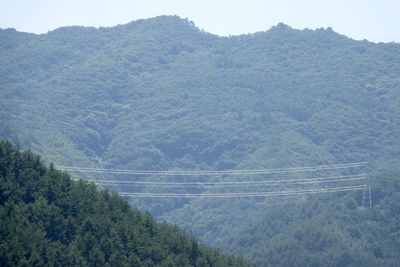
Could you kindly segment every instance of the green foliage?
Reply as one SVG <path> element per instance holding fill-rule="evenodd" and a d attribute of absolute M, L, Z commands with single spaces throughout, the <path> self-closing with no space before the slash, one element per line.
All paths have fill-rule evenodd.
<path fill-rule="evenodd" d="M 241 259 L 224 255 L 202 245 L 194 238 L 189 236 L 174 226 L 156 222 L 150 213 L 143 214 L 131 208 L 127 202 L 115 194 L 107 191 L 97 191 L 95 185 L 82 181 L 72 181 L 67 173 L 55 170 L 53 166 L 47 167 L 41 162 L 39 157 L 29 152 L 21 152 L 8 142 L 0 142 L 0 266 L 7 266 L 123 266 L 248 266 Z"/>
<path fill-rule="evenodd" d="M 400 230 L 400 214 L 397 209 L 400 203 L 400 188 L 399 173 L 384 173 L 372 178 L 372 192 L 373 208 L 369 210 L 369 196 L 366 197 L 365 207 L 361 207 L 361 194 L 345 194 L 333 197 L 313 197 L 301 202 L 293 203 L 269 209 L 257 220 L 238 231 L 223 244 L 223 250 L 243 256 L 262 266 L 396 266 L 400 264 L 400 238 L 398 234 Z"/>
<path fill-rule="evenodd" d="M 21 33 L 14 30 L 0 30 L 0 137 L 11 141 L 42 155 L 45 161 L 63 165 L 133 169 L 185 169 L 210 170 L 290 167 L 360 161 L 369 161 L 368 172 L 377 173 L 386 170 L 398 170 L 400 165 L 400 79 L 400 45 L 351 40 L 328 29 L 308 30 L 295 30 L 282 23 L 264 32 L 230 37 L 220 37 L 200 31 L 191 22 L 175 17 L 164 16 L 109 28 L 64 27 L 42 35 Z M 222 246 L 238 231 L 256 220 L 260 213 L 284 201 L 279 199 L 201 200 L 134 200 L 130 203 L 142 210 L 149 210 L 159 218 L 182 226 L 204 242 L 214 246 Z M 122 191 L 154 191 L 154 188 L 130 188 L 126 187 L 111 188 Z M 349 201 L 344 208 L 352 210 L 355 204 Z M 137 177 L 160 180 L 166 177 Z M 230 181 L 234 177 L 223 177 Z"/>
<path fill-rule="evenodd" d="M 400 70 L 399 44 L 377 44 L 352 40 L 328 30 L 295 30 L 282 24 L 265 32 L 224 38 L 201 32 L 190 22 L 174 17 L 159 17 L 110 28 L 65 27 L 42 35 L 21 33 L 11 30 L 0 30 L 0 79 L 2 86 L 0 93 L 0 114 L 1 136 L 42 154 L 45 159 L 60 164 L 102 165 L 111 167 L 154 168 L 188 168 L 197 167 L 224 169 L 239 166 L 250 156 L 266 148 L 270 158 L 280 157 L 270 146 L 274 145 L 285 151 L 280 152 L 291 164 L 311 162 L 313 157 L 333 158 L 339 160 L 368 160 L 378 169 L 387 164 L 396 165 L 399 143 L 395 137 L 399 134 L 399 115 L 398 74 Z M 299 142 L 307 142 L 314 146 L 303 158 L 289 156 L 304 151 L 286 146 L 280 135 L 286 135 L 288 139 L 300 138 Z M 264 167 L 264 155 L 253 164 Z"/>

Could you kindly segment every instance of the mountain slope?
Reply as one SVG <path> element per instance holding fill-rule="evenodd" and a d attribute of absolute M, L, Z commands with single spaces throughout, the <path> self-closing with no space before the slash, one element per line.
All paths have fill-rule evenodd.
<path fill-rule="evenodd" d="M 264 32 L 230 37 L 220 37 L 200 31 L 190 21 L 164 16 L 109 28 L 66 27 L 41 35 L 21 33 L 9 29 L 0 31 L 0 136 L 41 154 L 47 162 L 53 161 L 56 165 L 121 169 L 166 170 L 174 169 L 194 170 L 259 169 L 292 167 L 368 161 L 367 173 L 398 169 L 400 165 L 400 92 L 399 87 L 400 59 L 400 44 L 381 44 L 352 40 L 329 29 L 307 30 L 295 30 L 282 23 Z M 208 199 L 146 199 L 132 198 L 130 202 L 142 210 L 149 210 L 159 218 L 184 226 L 207 244 L 222 246 L 235 233 L 259 217 L 259 213 L 291 199 L 236 199 L 232 201 Z M 183 182 L 211 180 L 216 181 L 238 181 L 279 178 L 254 176 L 194 177 L 138 176 L 130 177 L 83 174 L 77 174 L 84 178 Z M 157 192 L 184 193 L 225 192 L 227 188 L 173 189 L 169 188 L 114 186 L 114 190 L 128 192 Z M 339 171 L 320 174 L 325 176 L 349 174 Z M 295 174 L 297 179 L 307 177 Z"/>
<path fill-rule="evenodd" d="M 246 266 L 243 261 L 234 257 L 225 256 L 198 243 L 196 239 L 185 234 L 176 227 L 157 223 L 149 213 L 143 214 L 129 207 L 128 203 L 115 194 L 105 191 L 97 191 L 94 185 L 83 181 L 72 181 L 68 174 L 55 170 L 52 164 L 49 169 L 41 162 L 39 157 L 29 152 L 21 152 L 7 142 L 0 142 L 0 236 L 0 262 L 2 266 L 18 266 L 22 265 L 41 266 L 142 266 Z"/>
<path fill-rule="evenodd" d="M 266 32 L 229 38 L 222 38 L 201 32 L 188 22 L 175 17 L 159 17 L 116 27 L 98 29 L 78 27 L 61 28 L 45 35 L 34 35 L 5 30 L 1 31 L 2 51 L 2 114 L 3 136 L 17 140 L 28 147 L 44 151 L 44 157 L 64 165 L 75 163 L 80 159 L 89 164 L 100 164 L 112 167 L 116 165 L 148 168 L 156 166 L 160 168 L 182 167 L 185 155 L 193 156 L 190 167 L 203 163 L 210 168 L 227 168 L 239 165 L 258 148 L 269 145 L 271 137 L 279 131 L 293 139 L 292 131 L 319 149 L 312 154 L 327 154 L 339 160 L 365 159 L 382 162 L 392 161 L 397 152 L 398 141 L 389 137 L 398 134 L 398 101 L 399 44 L 377 44 L 350 40 L 329 30 L 303 31 L 294 30 L 285 25 L 279 25 Z M 17 126 L 16 121 L 24 121 L 24 126 Z M 235 159 L 231 152 L 241 155 Z M 44 145 L 42 139 L 52 141 Z"/>
<path fill-rule="evenodd" d="M 304 202 L 291 203 L 282 207 L 270 209 L 262 214 L 259 218 L 236 233 L 223 244 L 224 250 L 244 256 L 261 266 L 396 266 L 400 264 L 399 208 L 400 192 L 399 173 L 384 173 L 372 178 L 372 209 L 369 208 L 368 190 L 365 200 L 365 206 L 361 207 L 361 200 L 359 194 L 343 194 L 336 196 L 313 197 Z"/>

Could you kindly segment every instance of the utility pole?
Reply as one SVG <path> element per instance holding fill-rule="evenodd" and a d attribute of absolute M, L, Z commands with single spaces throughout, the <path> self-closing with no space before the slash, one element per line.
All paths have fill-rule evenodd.
<path fill-rule="evenodd" d="M 371 191 L 370 180 L 368 177 L 368 182 L 369 194 L 370 208 L 371 210 L 372 208 L 372 204 Z"/>
<path fill-rule="evenodd" d="M 362 198 L 362 203 L 361 207 L 364 208 L 364 204 L 365 200 L 364 202 L 365 198 L 366 184 L 364 184 L 364 188 Z"/>

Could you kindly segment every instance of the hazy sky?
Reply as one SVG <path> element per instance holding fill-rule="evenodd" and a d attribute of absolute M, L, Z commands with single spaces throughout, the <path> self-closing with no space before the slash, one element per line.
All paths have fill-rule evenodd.
<path fill-rule="evenodd" d="M 0 28 L 15 28 L 20 31 L 39 33 L 45 33 L 58 27 L 75 25 L 90 26 L 113 26 L 119 24 L 124 24 L 134 20 L 152 17 L 160 15 L 178 15 L 183 18 L 187 18 L 195 23 L 197 27 L 212 33 L 226 36 L 267 30 L 272 26 L 282 22 L 300 30 L 306 28 L 313 29 L 323 27 L 332 27 L 334 31 L 358 40 L 365 39 L 376 42 L 400 42 L 400 0 L 272 0 L 174 0 L 78 0 L 0 0 Z"/>

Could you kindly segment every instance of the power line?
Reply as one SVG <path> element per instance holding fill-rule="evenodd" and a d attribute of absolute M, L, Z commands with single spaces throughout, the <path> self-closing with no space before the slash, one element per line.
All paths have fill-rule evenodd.
<path fill-rule="evenodd" d="M 221 173 L 225 173 L 227 174 L 243 172 L 248 173 L 248 172 L 253 173 L 263 172 L 286 171 L 295 171 L 310 170 L 329 169 L 357 167 L 365 166 L 367 162 L 357 162 L 353 163 L 349 163 L 330 165 L 308 166 L 291 168 L 267 169 L 257 169 L 253 170 L 249 169 L 243 170 L 235 170 L 211 171 L 203 170 L 205 171 L 193 170 L 135 170 L 113 169 L 91 168 L 82 167 L 64 166 L 58 166 L 58 169 L 67 170 L 75 170 L 85 172 L 93 171 L 110 172 L 134 173 L 147 174 L 174 173 L 172 174 L 180 173 L 189 174 L 208 173 L 212 174 L 216 173 L 220 174 Z"/>
<path fill-rule="evenodd" d="M 140 181 L 118 180 L 86 180 L 102 185 L 116 185 L 120 184 L 123 185 L 127 184 L 139 186 L 155 186 L 178 187 L 208 187 L 221 185 L 228 186 L 258 186 L 263 185 L 296 184 L 309 184 L 316 183 L 339 182 L 346 181 L 361 180 L 366 178 L 366 174 L 360 174 L 358 175 L 337 176 L 325 177 L 312 178 L 298 179 L 287 179 L 255 181 L 242 181 L 220 182 L 169 182 L 147 181 Z"/>
<path fill-rule="evenodd" d="M 245 175 L 269 174 L 303 172 L 308 172 L 355 168 L 366 166 L 367 162 L 355 162 L 351 163 L 313 166 L 308 166 L 291 168 L 240 170 L 209 171 L 187 170 L 129 170 L 113 169 L 91 168 L 67 166 L 59 166 L 58 168 L 62 170 L 78 172 L 129 175 L 146 175 L 201 176 Z M 221 185 L 228 186 L 250 186 L 304 184 L 353 181 L 365 179 L 366 174 L 359 174 L 357 175 L 347 175 L 297 179 L 286 179 L 253 181 L 232 181 L 200 182 L 171 182 L 149 181 L 111 180 L 89 180 L 101 185 L 114 185 L 119 184 L 123 185 L 130 184 L 142 186 L 158 186 L 181 187 L 208 187 Z M 295 190 L 260 192 L 253 192 L 209 193 L 159 193 L 137 192 L 118 192 L 119 194 L 131 197 L 148 198 L 219 198 L 252 197 L 285 196 L 349 191 L 358 190 L 363 190 L 366 185 L 357 185 L 355 186 L 320 188 Z"/>
<path fill-rule="evenodd" d="M 210 176 L 233 175 L 245 175 L 266 174 L 279 173 L 302 172 L 309 172 L 325 170 L 330 170 L 362 167 L 366 166 L 367 162 L 357 162 L 351 163 L 330 165 L 308 166 L 303 167 L 271 169 L 239 170 L 210 171 L 184 170 L 131 170 L 113 169 L 91 168 L 82 167 L 66 166 L 58 166 L 58 169 L 68 171 L 78 172 L 95 173 L 123 174 L 128 175 L 158 175 L 189 176 Z"/>
<path fill-rule="evenodd" d="M 255 192 L 243 193 L 216 193 L 214 194 L 210 193 L 192 194 L 178 193 L 174 194 L 170 193 L 140 193 L 118 192 L 118 193 L 123 196 L 143 198 L 227 198 L 250 197 L 259 197 L 280 196 L 303 195 L 312 194 L 325 193 L 340 192 L 360 190 L 364 190 L 364 185 L 357 185 L 359 186 L 336 187 L 332 188 L 316 189 L 296 190 L 286 191 Z"/>

